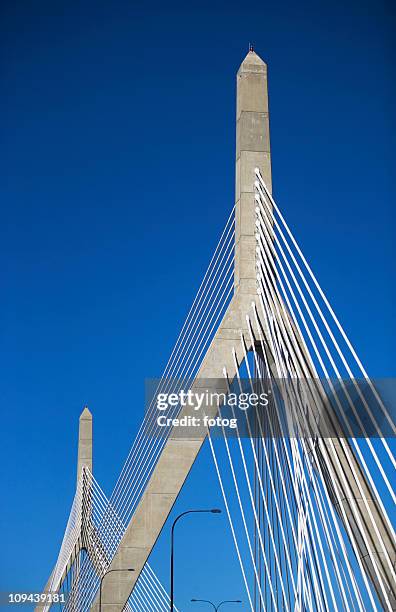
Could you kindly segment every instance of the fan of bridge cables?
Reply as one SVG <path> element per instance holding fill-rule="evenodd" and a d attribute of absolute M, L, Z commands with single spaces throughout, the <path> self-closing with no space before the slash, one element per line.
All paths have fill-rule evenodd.
<path fill-rule="evenodd" d="M 81 612 L 90 608 L 97 590 L 97 583 L 105 574 L 124 534 L 125 528 L 89 469 L 84 465 L 79 480 L 57 562 L 49 582 L 48 591 L 61 594 L 65 603 L 59 604 L 66 611 Z M 170 602 L 169 596 L 150 564 L 146 563 L 137 581 L 125 608 L 129 612 L 160 612 L 169 608 Z M 94 587 L 91 581 L 95 575 Z M 43 606 L 43 612 L 50 607 Z"/>
<path fill-rule="evenodd" d="M 227 404 L 220 408 L 220 414 L 236 416 L 238 425 L 236 435 L 223 428 L 221 439 L 209 431 L 209 441 L 251 610 L 340 610 L 395 609 L 395 491 L 394 422 L 374 381 L 370 379 L 261 176 L 256 169 L 255 193 L 257 297 L 246 316 L 247 331 L 241 332 L 240 345 L 233 348 L 234 370 L 238 372 L 236 381 L 229 380 L 229 391 L 264 393 L 269 403 L 239 416 Z M 236 354 L 244 356 L 238 364 Z"/>
<path fill-rule="evenodd" d="M 98 493 L 91 505 L 95 508 L 97 502 L 101 507 L 100 525 L 106 542 L 106 557 L 101 559 L 101 566 L 94 562 L 89 554 L 82 553 L 79 559 L 67 573 L 69 584 L 64 610 L 88 610 L 98 592 L 101 576 L 112 560 L 127 526 L 139 502 L 166 441 L 162 431 L 158 436 L 157 413 L 154 399 L 149 406 L 114 489 L 108 501 L 104 502 L 104 496 L 92 475 L 93 489 Z M 156 390 L 163 393 L 177 392 L 188 387 L 194 379 L 202 360 L 231 299 L 233 290 L 235 222 L 233 208 L 226 224 L 204 277 L 175 345 Z M 82 495 L 78 488 L 57 565 L 51 578 L 54 588 L 61 580 L 74 546 L 70 532 L 78 533 L 80 525 L 76 509 L 81 503 L 78 498 Z M 132 594 L 132 601 L 143 589 L 142 582 L 151 580 L 151 584 L 155 586 L 156 578 L 150 568 L 144 570 L 143 581 L 139 580 Z M 128 605 L 134 606 L 131 600 Z M 142 607 L 135 610 L 146 610 Z"/>

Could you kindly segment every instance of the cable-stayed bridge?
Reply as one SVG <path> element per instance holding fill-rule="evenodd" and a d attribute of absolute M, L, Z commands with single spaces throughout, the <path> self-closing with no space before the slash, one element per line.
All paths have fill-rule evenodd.
<path fill-rule="evenodd" d="M 203 444 L 209 444 L 245 589 L 249 610 L 396 610 L 395 469 L 394 443 L 395 423 L 377 387 L 371 380 L 272 195 L 267 78 L 267 66 L 251 49 L 237 73 L 236 200 L 214 254 L 110 498 L 106 497 L 92 473 L 92 417 L 87 409 L 81 415 L 76 493 L 58 558 L 45 591 L 64 593 L 63 609 L 72 612 L 91 610 L 148 612 L 170 609 L 169 596 L 147 561 L 168 516 Z M 212 429 L 207 420 L 183 434 L 179 427 L 160 427 L 156 397 L 185 392 L 206 398 L 199 410 L 209 419 L 219 416 L 235 422 L 232 430 L 223 423 Z M 189 420 L 197 413 L 197 404 L 179 401 L 168 408 L 167 417 Z M 243 410 L 229 402 L 231 395 L 267 397 L 267 404 Z M 210 400 L 215 396 L 222 399 L 216 404 Z"/>

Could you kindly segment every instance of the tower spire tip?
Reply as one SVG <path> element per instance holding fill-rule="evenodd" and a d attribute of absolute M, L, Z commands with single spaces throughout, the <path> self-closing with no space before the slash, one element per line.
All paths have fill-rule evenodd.
<path fill-rule="evenodd" d="M 85 405 L 82 412 L 80 416 L 80 419 L 85 418 L 91 418 L 92 420 L 92 415 L 88 407 L 88 406 Z"/>

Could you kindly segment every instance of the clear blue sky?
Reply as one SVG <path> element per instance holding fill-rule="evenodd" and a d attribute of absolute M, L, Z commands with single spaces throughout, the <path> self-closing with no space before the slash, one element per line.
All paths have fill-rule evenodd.
<path fill-rule="evenodd" d="M 394 286 L 395 120 L 395 7 L 390 0 L 259 1 L 141 3 L 114 0 L 39 2 L 3 0 L 0 18 L 2 93 L 0 104 L 2 132 L 0 197 L 1 335 L 0 389 L 1 397 L 1 590 L 38 590 L 43 586 L 55 560 L 75 488 L 77 421 L 85 403 L 94 415 L 94 473 L 109 494 L 143 416 L 144 378 L 160 376 L 234 200 L 235 73 L 251 42 L 269 65 L 270 106 L 274 194 L 371 375 L 394 375 Z M 183 526 L 184 536 L 179 543 L 178 601 L 183 605 L 191 596 L 208 598 L 245 597 L 224 517 L 201 518 Z M 221 503 L 209 457 L 205 453 L 199 460 L 174 512 L 191 505 L 217 505 Z M 154 565 L 167 587 L 167 532 L 159 543 Z M 197 492 L 204 477 L 209 486 Z"/>

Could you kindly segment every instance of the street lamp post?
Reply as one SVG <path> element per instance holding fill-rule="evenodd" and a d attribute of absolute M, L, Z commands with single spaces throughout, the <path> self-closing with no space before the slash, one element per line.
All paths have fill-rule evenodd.
<path fill-rule="evenodd" d="M 112 572 L 132 572 L 135 570 L 132 568 L 126 568 L 124 569 L 111 569 L 105 572 L 101 578 L 100 580 L 99 597 L 99 612 L 101 612 L 102 608 L 102 585 L 103 581 L 106 576 L 107 575 Z"/>
<path fill-rule="evenodd" d="M 176 523 L 184 516 L 188 514 L 197 513 L 212 513 L 217 514 L 221 513 L 221 509 L 216 509 L 204 510 L 198 509 L 196 510 L 189 510 L 184 512 L 177 516 L 173 522 L 171 530 L 171 548 L 170 571 L 170 611 L 174 612 L 174 531 Z"/>
<path fill-rule="evenodd" d="M 217 605 L 217 606 L 212 602 L 210 600 L 196 599 L 191 599 L 191 602 L 202 602 L 207 603 L 213 606 L 215 612 L 217 612 L 223 604 L 228 603 L 242 603 L 241 600 L 224 600 Z"/>

